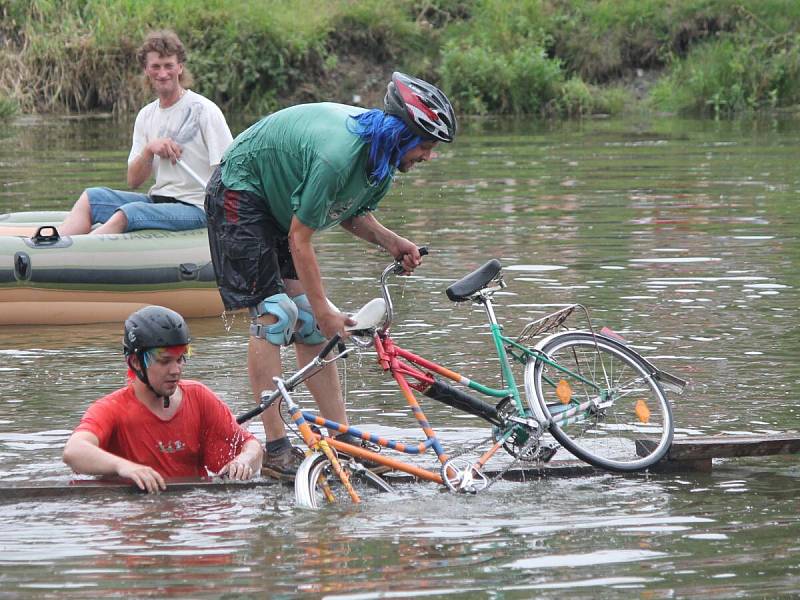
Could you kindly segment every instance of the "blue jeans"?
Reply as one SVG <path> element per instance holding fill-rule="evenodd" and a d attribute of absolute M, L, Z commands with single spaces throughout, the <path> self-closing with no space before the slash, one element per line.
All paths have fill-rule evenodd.
<path fill-rule="evenodd" d="M 173 231 L 179 231 L 206 227 L 206 214 L 200 207 L 176 201 L 163 201 L 141 193 L 114 190 L 106 187 L 94 187 L 85 190 L 89 200 L 93 224 L 107 222 L 118 209 L 125 214 L 128 222 L 126 232 L 145 229 L 159 229 Z"/>

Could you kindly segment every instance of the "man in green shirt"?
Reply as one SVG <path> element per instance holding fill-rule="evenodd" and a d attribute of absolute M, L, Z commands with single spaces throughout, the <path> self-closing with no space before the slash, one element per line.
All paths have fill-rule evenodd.
<path fill-rule="evenodd" d="M 345 327 L 353 322 L 327 301 L 311 239 L 315 232 L 339 225 L 361 239 L 385 248 L 410 273 L 422 262 L 416 244 L 384 227 L 372 213 L 391 186 L 396 170 L 407 173 L 417 162 L 428 161 L 437 142 L 452 142 L 456 131 L 455 114 L 446 96 L 432 84 L 400 73 L 393 73 L 382 109 L 369 110 L 331 103 L 301 105 L 281 110 L 257 122 L 234 140 L 207 185 L 206 204 L 211 252 L 219 288 L 226 310 L 248 309 L 252 319 L 248 352 L 248 370 L 252 390 L 258 402 L 262 391 L 274 388 L 273 377 L 281 375 L 280 347 L 295 341 L 298 363 L 304 365 L 318 353 L 323 342 L 337 333 L 346 338 Z M 262 414 L 267 443 L 263 472 L 274 477 L 292 479 L 302 456 L 291 447 L 276 405 Z M 343 423 L 348 423 L 335 367 L 328 367 L 307 383 L 324 417 Z"/>

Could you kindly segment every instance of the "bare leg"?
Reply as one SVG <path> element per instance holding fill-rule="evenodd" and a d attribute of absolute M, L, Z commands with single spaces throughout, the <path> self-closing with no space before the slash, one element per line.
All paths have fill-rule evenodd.
<path fill-rule="evenodd" d="M 127 218 L 124 212 L 117 210 L 108 221 L 92 231 L 92 224 L 91 209 L 87 193 L 84 191 L 76 202 L 72 209 L 62 224 L 56 228 L 61 236 L 91 233 L 121 233 L 127 230 L 128 223 Z"/>
<path fill-rule="evenodd" d="M 251 388 L 256 402 L 260 402 L 262 390 L 275 390 L 273 378 L 281 375 L 281 365 L 280 348 L 263 339 L 251 336 L 249 340 L 248 355 L 248 371 Z M 277 402 L 261 415 L 267 442 L 283 438 L 286 434 L 285 429 L 279 413 L 279 404 Z M 278 320 L 268 314 L 258 319 L 261 324 L 273 324 Z"/>
<path fill-rule="evenodd" d="M 342 424 L 348 425 L 346 411 L 342 395 L 338 371 L 335 364 L 331 364 L 305 382 L 321 412 L 324 417 Z M 325 344 L 311 346 L 295 342 L 298 366 L 302 367 L 314 358 Z"/>
<path fill-rule="evenodd" d="M 122 233 L 127 231 L 128 222 L 127 217 L 123 211 L 117 209 L 110 219 L 103 224 L 92 231 L 93 234 L 103 234 Z"/>
<path fill-rule="evenodd" d="M 335 365 L 330 365 L 305 382 L 310 391 L 323 416 L 343 424 L 348 424 L 338 373 Z M 302 367 L 315 357 L 322 348 L 323 344 L 311 346 L 299 343 L 295 343 L 298 366 Z M 287 292 L 292 298 L 304 292 L 299 280 L 287 279 L 285 283 Z"/>
<path fill-rule="evenodd" d="M 74 205 L 64 222 L 57 227 L 57 229 L 60 235 L 72 235 L 89 233 L 92 227 L 91 210 L 87 193 L 84 191 Z"/>

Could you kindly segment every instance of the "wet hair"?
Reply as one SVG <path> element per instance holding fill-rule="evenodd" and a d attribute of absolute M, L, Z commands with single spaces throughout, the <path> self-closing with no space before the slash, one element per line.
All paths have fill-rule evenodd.
<path fill-rule="evenodd" d="M 178 63 L 184 65 L 183 73 L 179 77 L 180 84 L 185 87 L 191 85 L 192 81 L 192 77 L 185 65 L 186 59 L 186 51 L 184 46 L 177 34 L 170 30 L 159 30 L 150 32 L 146 37 L 143 43 L 137 51 L 136 56 L 141 68 L 145 69 L 147 65 L 147 56 L 149 52 L 154 52 L 158 53 L 159 57 L 176 56 Z"/>
<path fill-rule="evenodd" d="M 352 121 L 348 121 L 348 129 L 360 137 L 363 141 L 369 145 L 369 175 L 371 184 L 377 185 L 392 174 L 392 169 L 397 167 L 405 154 L 420 144 L 424 140 L 416 134 L 398 117 L 390 115 L 379 109 L 372 109 L 357 115 L 351 115 Z"/>

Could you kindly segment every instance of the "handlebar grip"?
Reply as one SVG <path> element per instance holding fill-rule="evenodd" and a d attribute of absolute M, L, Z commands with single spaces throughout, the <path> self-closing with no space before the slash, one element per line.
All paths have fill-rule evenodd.
<path fill-rule="evenodd" d="M 260 405 L 240 415 L 236 418 L 236 422 L 240 425 L 248 421 L 252 418 L 260 414 L 264 410 Z"/>
<path fill-rule="evenodd" d="M 328 342 L 319 354 L 318 357 L 323 360 L 333 349 L 335 347 L 340 343 L 340 336 L 336 333 Z"/>
<path fill-rule="evenodd" d="M 273 392 L 270 397 L 266 402 L 262 400 L 260 404 L 254 408 L 236 417 L 236 422 L 240 425 L 259 415 L 269 408 L 280 396 L 280 395 Z"/>
<path fill-rule="evenodd" d="M 392 272 L 395 274 L 401 274 L 404 270 L 400 260 L 396 260 L 396 265 Z M 427 246 L 421 246 L 417 248 L 420 256 L 425 256 L 429 255 L 429 252 Z"/>

